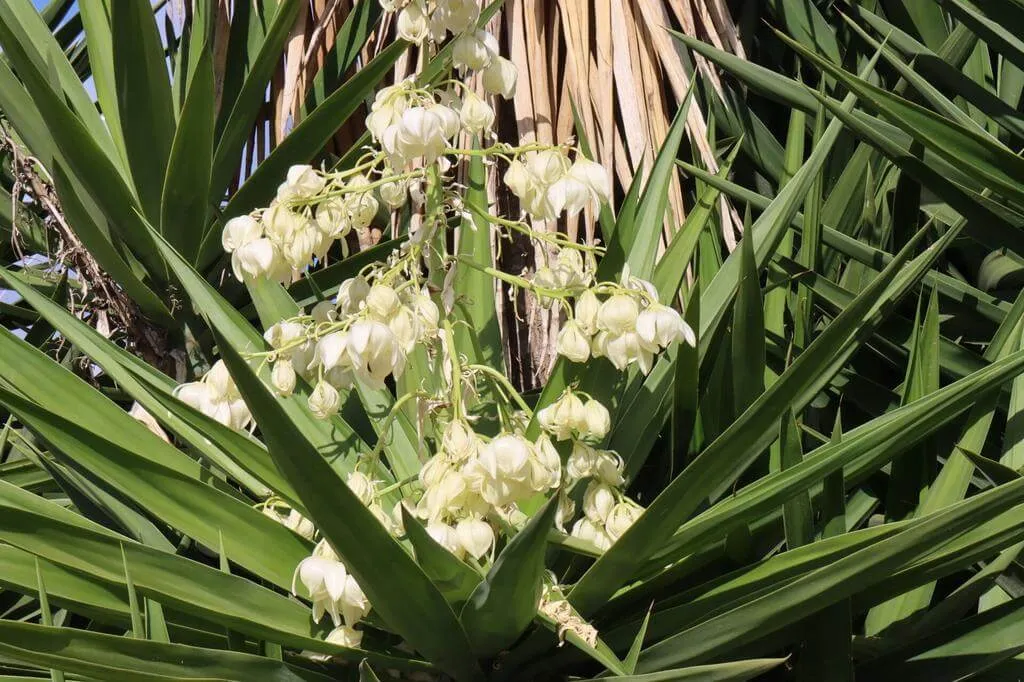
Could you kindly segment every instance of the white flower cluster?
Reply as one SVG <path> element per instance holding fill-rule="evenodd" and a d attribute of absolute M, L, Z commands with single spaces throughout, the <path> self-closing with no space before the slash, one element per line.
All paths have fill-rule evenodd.
<path fill-rule="evenodd" d="M 371 282 L 361 274 L 342 283 L 335 301 L 319 303 L 309 315 L 278 322 L 265 332 L 264 338 L 273 349 L 272 384 L 279 393 L 286 395 L 293 391 L 297 375 L 316 385 L 308 398 L 309 408 L 318 418 L 327 418 L 338 411 L 341 401 L 340 391 L 349 388 L 356 378 L 374 387 L 382 387 L 388 375 L 401 376 L 407 356 L 416 346 L 436 336 L 440 312 L 425 290 L 417 288 L 407 281 L 396 283 L 394 287 L 381 281 Z"/>
<path fill-rule="evenodd" d="M 247 427 L 252 419 L 249 409 L 238 390 L 223 361 L 217 361 L 199 381 L 182 384 L 175 389 L 174 395 L 182 401 L 224 425 L 240 430 Z"/>
<path fill-rule="evenodd" d="M 585 402 L 570 388 L 556 401 L 537 413 L 537 419 L 542 428 L 559 441 L 572 440 L 572 452 L 566 464 L 565 478 L 570 484 L 587 479 L 591 479 L 584 493 L 582 507 L 584 516 L 573 524 L 570 534 L 591 543 L 600 550 L 606 550 L 622 535 L 643 511 L 641 507 L 625 496 L 621 489 L 624 484 L 622 460 L 614 452 L 593 447 L 604 439 L 611 427 L 609 411 L 599 402 L 591 398 Z M 562 511 L 563 520 L 571 519 L 573 512 L 571 508 Z"/>
<path fill-rule="evenodd" d="M 573 163 L 561 149 L 545 149 L 537 151 L 528 151 L 511 163 L 504 176 L 504 181 L 519 200 L 524 211 L 539 220 L 555 219 L 564 212 L 571 216 L 577 214 L 588 204 L 597 205 L 610 202 L 611 190 L 609 178 L 603 166 L 578 155 Z"/>
<path fill-rule="evenodd" d="M 335 628 L 327 637 L 327 641 L 347 647 L 359 647 L 363 633 L 353 627 L 371 610 L 371 604 L 354 577 L 349 573 L 344 564 L 325 540 L 321 540 L 314 549 L 313 554 L 300 562 L 293 576 L 292 593 L 296 594 L 297 583 L 301 582 L 306 589 L 307 595 L 313 603 L 313 620 L 319 622 L 325 613 L 330 614 Z M 352 492 L 374 515 L 391 535 L 397 535 L 401 530 L 384 510 L 379 501 L 376 482 L 362 472 L 354 471 L 346 478 L 346 485 Z M 310 530 L 309 540 L 316 536 L 313 524 L 293 511 L 286 516 L 277 513 L 276 518 L 290 528 L 293 517 L 298 516 L 302 521 L 296 531 Z M 276 512 L 268 512 L 265 508 L 265 513 L 274 517 Z"/>
<path fill-rule="evenodd" d="M 300 562 L 293 577 L 292 593 L 296 594 L 297 583 L 301 581 L 311 601 L 314 621 L 319 622 L 325 613 L 330 614 L 335 628 L 327 637 L 327 641 L 348 647 L 356 647 L 360 645 L 363 633 L 354 627 L 370 610 L 371 604 L 355 579 L 347 570 L 334 551 L 324 539 L 315 546 L 313 554 Z"/>
<path fill-rule="evenodd" d="M 500 56 L 497 41 L 493 35 L 477 28 L 480 12 L 479 0 L 407 0 L 403 3 L 399 0 L 380 0 L 385 11 L 398 12 L 396 27 L 399 37 L 417 45 L 429 40 L 439 44 L 449 33 L 455 36 L 452 45 L 453 66 L 464 74 L 467 70 L 482 71 L 482 80 L 485 90 L 492 94 L 499 94 L 508 100 L 514 92 L 517 78 L 516 68 L 511 61 Z"/>
<path fill-rule="evenodd" d="M 362 230 L 370 225 L 378 209 L 378 201 L 368 187 L 370 181 L 360 173 L 341 180 L 336 177 L 329 178 L 308 165 L 295 165 L 289 169 L 286 181 L 279 186 L 275 200 L 257 218 L 249 215 L 235 217 L 227 222 L 222 233 L 222 247 L 231 254 L 233 273 L 240 281 L 244 274 L 254 278 L 264 276 L 283 282 L 288 282 L 294 272 L 302 271 L 316 259 L 324 256 L 334 241 L 343 239 L 352 230 Z"/>
<path fill-rule="evenodd" d="M 376 96 L 366 121 L 367 128 L 387 154 L 391 169 L 403 169 L 416 159 L 422 159 L 425 164 L 432 164 L 444 155 L 457 135 L 464 130 L 470 133 L 482 133 L 490 130 L 495 118 L 494 110 L 482 99 L 467 88 L 462 88 L 461 96 L 451 89 L 434 93 L 416 87 L 414 80 L 410 78 L 380 90 Z M 387 183 L 388 191 L 382 190 L 382 195 L 391 206 L 400 205 L 404 200 L 404 185 Z"/>
<path fill-rule="evenodd" d="M 558 353 L 575 362 L 585 362 L 591 357 L 607 357 L 617 369 L 622 370 L 636 362 L 645 374 L 652 369 L 654 356 L 673 343 L 683 341 L 695 346 L 696 339 L 693 331 L 676 310 L 658 302 L 657 292 L 651 283 L 629 275 L 628 266 L 624 271 L 620 285 L 602 283 L 577 295 L 572 318 L 564 324 L 558 336 L 556 346 Z M 598 298 L 598 293 L 610 293 L 603 301 Z"/>
<path fill-rule="evenodd" d="M 425 491 L 415 508 L 416 515 L 425 520 L 428 533 L 440 544 L 460 558 L 468 556 L 479 561 L 494 547 L 495 531 L 486 518 L 493 514 L 507 518 L 517 503 L 536 494 L 545 493 L 557 487 L 561 480 L 561 461 L 549 438 L 545 435 L 532 442 L 517 433 L 501 433 L 487 443 L 463 420 L 452 420 L 445 427 L 439 452 L 424 465 L 418 477 Z"/>

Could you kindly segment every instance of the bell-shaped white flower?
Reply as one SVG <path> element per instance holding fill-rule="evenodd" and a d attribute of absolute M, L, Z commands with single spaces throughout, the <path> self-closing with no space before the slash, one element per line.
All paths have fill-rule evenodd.
<path fill-rule="evenodd" d="M 370 290 L 370 286 L 366 279 L 361 275 L 346 280 L 340 285 L 338 293 L 335 299 L 335 304 L 342 316 L 346 316 L 350 315 L 359 310 L 366 298 Z"/>
<path fill-rule="evenodd" d="M 581 329 L 578 323 L 574 320 L 569 320 L 564 324 L 557 337 L 556 344 L 556 349 L 558 353 L 573 362 L 582 363 L 587 361 L 590 356 L 590 339 Z"/>
<path fill-rule="evenodd" d="M 307 399 L 309 410 L 319 419 L 327 419 L 336 414 L 340 406 L 340 396 L 337 389 L 326 381 L 321 380 L 317 384 Z"/>
<path fill-rule="evenodd" d="M 452 42 L 452 58 L 454 67 L 463 71 L 468 70 L 478 70 L 486 68 L 491 62 L 493 55 L 497 53 L 497 42 L 492 35 L 482 30 L 467 32 L 460 35 Z"/>
<path fill-rule="evenodd" d="M 396 29 L 400 38 L 414 44 L 421 44 L 428 34 L 428 17 L 422 0 L 413 0 L 399 12 L 396 23 Z"/>
<path fill-rule="evenodd" d="M 358 230 L 363 230 L 371 225 L 380 205 L 370 189 L 365 189 L 371 182 L 361 173 L 348 180 L 346 188 L 353 192 L 345 197 L 343 204 L 348 224 Z"/>
<path fill-rule="evenodd" d="M 597 318 L 597 327 L 614 335 L 619 335 L 635 331 L 639 310 L 635 297 L 625 294 L 615 294 L 601 304 Z"/>
<path fill-rule="evenodd" d="M 458 558 L 462 558 L 465 554 L 465 550 L 459 539 L 458 534 L 455 528 L 438 520 L 427 525 L 426 529 L 429 535 L 439 544 Z"/>
<path fill-rule="evenodd" d="M 280 269 L 281 260 L 279 251 L 271 240 L 266 238 L 260 238 L 242 245 L 233 251 L 231 259 L 233 274 L 241 282 L 246 274 L 255 279 L 264 276 L 271 276 Z"/>
<path fill-rule="evenodd" d="M 610 416 L 609 412 L 605 406 L 596 400 L 590 399 L 584 405 L 585 421 L 586 425 L 585 430 L 587 436 L 592 440 L 599 441 L 604 438 L 610 429 L 611 425 Z"/>
<path fill-rule="evenodd" d="M 382 141 L 385 149 L 391 155 L 397 166 L 402 166 L 409 160 L 423 156 L 427 164 L 432 163 L 447 149 L 446 131 L 449 125 L 447 118 L 439 114 L 439 109 L 432 110 L 421 106 L 414 106 L 403 112 L 399 124 L 386 130 Z M 457 115 L 455 119 L 457 125 Z"/>
<path fill-rule="evenodd" d="M 404 206 L 409 197 L 409 188 L 407 180 L 398 180 L 390 182 L 384 183 L 377 188 L 381 198 L 389 208 L 394 209 L 400 208 Z"/>
<path fill-rule="evenodd" d="M 620 537 L 630 528 L 643 513 L 643 509 L 633 503 L 628 501 L 624 501 L 617 504 L 611 509 L 605 522 L 605 531 L 612 542 L 616 541 Z"/>
<path fill-rule="evenodd" d="M 459 114 L 462 125 L 468 132 L 479 133 L 490 129 L 495 119 L 495 114 L 492 108 L 482 99 L 471 91 L 467 91 L 464 96 Z"/>
<path fill-rule="evenodd" d="M 401 308 L 401 302 L 398 295 L 392 287 L 375 283 L 370 289 L 366 296 L 364 304 L 367 311 L 373 319 L 383 322 L 390 320 Z"/>
<path fill-rule="evenodd" d="M 483 444 L 479 437 L 462 419 L 454 419 L 446 425 L 442 435 L 442 452 L 454 463 L 462 463 L 476 456 Z"/>
<path fill-rule="evenodd" d="M 382 387 L 385 379 L 389 374 L 400 375 L 404 366 L 405 356 L 390 328 L 383 323 L 373 320 L 360 320 L 351 326 L 348 333 L 347 351 L 356 374 L 375 387 Z"/>
<path fill-rule="evenodd" d="M 505 434 L 497 437 L 483 447 L 477 457 L 466 465 L 465 474 L 472 490 L 479 493 L 486 502 L 497 507 L 503 507 L 532 492 L 529 486 L 531 472 L 530 461 L 530 444 L 520 436 Z"/>
<path fill-rule="evenodd" d="M 601 526 L 596 524 L 588 518 L 584 517 L 577 521 L 573 526 L 570 535 L 590 543 L 603 552 L 611 546 L 611 541 Z"/>
<path fill-rule="evenodd" d="M 333 629 L 325 638 L 325 642 L 348 648 L 360 648 L 363 636 L 363 631 L 355 629 L 346 625 L 342 625 Z"/>
<path fill-rule="evenodd" d="M 228 220 L 223 229 L 222 236 L 222 245 L 225 251 L 232 252 L 258 239 L 263 236 L 263 226 L 254 218 L 248 215 L 243 215 Z"/>
<path fill-rule="evenodd" d="M 563 248 L 557 254 L 553 271 L 560 288 L 572 290 L 584 289 L 589 286 L 593 278 L 593 272 L 587 267 L 581 254 L 578 250 L 570 248 Z"/>
<path fill-rule="evenodd" d="M 326 179 L 311 166 L 302 164 L 290 166 L 286 176 L 286 181 L 282 187 L 285 196 L 281 197 L 282 191 L 279 187 L 278 196 L 279 200 L 294 199 L 294 198 L 305 199 L 312 198 L 321 192 L 326 184 Z"/>
<path fill-rule="evenodd" d="M 566 390 L 558 400 L 537 412 L 536 417 L 542 428 L 552 434 L 559 440 L 566 440 L 572 437 L 574 432 L 585 431 L 587 426 L 586 412 L 583 403 L 571 390 Z"/>
<path fill-rule="evenodd" d="M 598 526 L 604 524 L 616 503 L 615 493 L 610 486 L 593 480 L 588 486 L 585 492 L 582 506 L 585 516 Z"/>
<path fill-rule="evenodd" d="M 410 288 L 405 290 L 405 303 L 414 314 L 421 337 L 434 336 L 438 329 L 440 315 L 438 307 L 430 297 L 426 290 L 418 291 Z"/>
<path fill-rule="evenodd" d="M 602 165 L 581 157 L 578 157 L 569 170 L 569 175 L 587 188 L 596 202 L 607 204 L 611 202 L 611 185 L 608 173 Z"/>
<path fill-rule="evenodd" d="M 641 312 L 637 318 L 636 327 L 637 332 L 642 339 L 649 344 L 656 345 L 664 348 L 678 341 L 685 341 L 692 346 L 696 345 L 696 338 L 694 332 L 677 311 L 667 306 L 660 304 L 652 304 Z"/>
<path fill-rule="evenodd" d="M 614 487 L 618 487 L 623 485 L 625 481 L 624 476 L 624 462 L 616 453 L 606 450 L 596 450 L 595 455 L 593 474 L 600 480 L 606 484 Z"/>
<path fill-rule="evenodd" d="M 556 488 L 560 484 L 562 467 L 559 455 L 548 435 L 541 435 L 535 442 L 532 449 L 530 462 L 531 468 L 531 475 L 530 486 L 536 492 L 544 492 Z"/>
<path fill-rule="evenodd" d="M 478 560 L 489 552 L 493 546 L 495 537 L 493 529 L 487 522 L 477 518 L 467 518 L 459 521 L 456 525 L 455 529 L 458 542 L 467 554 Z"/>
<path fill-rule="evenodd" d="M 500 56 L 494 55 L 489 65 L 483 70 L 482 83 L 485 90 L 491 94 L 501 95 L 506 100 L 511 99 L 515 92 L 518 74 L 516 67 L 511 61 Z"/>
<path fill-rule="evenodd" d="M 314 362 L 318 363 L 326 371 L 338 366 L 342 366 L 347 369 L 351 368 L 347 351 L 348 342 L 346 332 L 336 331 L 325 335 L 318 340 L 316 346 L 316 356 Z"/>
<path fill-rule="evenodd" d="M 575 501 L 563 491 L 559 496 L 558 506 L 555 513 L 555 527 L 564 533 L 566 524 L 573 519 L 575 512 Z"/>
<path fill-rule="evenodd" d="M 305 337 L 306 329 L 304 325 L 298 322 L 288 320 L 284 320 L 274 324 L 265 331 L 264 336 L 265 341 L 274 349 L 279 349 L 292 344 Z"/>

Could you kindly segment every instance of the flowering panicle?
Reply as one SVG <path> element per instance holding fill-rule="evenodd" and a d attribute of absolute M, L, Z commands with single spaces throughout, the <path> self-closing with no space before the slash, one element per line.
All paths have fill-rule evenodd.
<path fill-rule="evenodd" d="M 510 99 L 516 88 L 516 68 L 499 53 L 497 39 L 479 28 L 479 0 L 380 0 L 402 38 L 421 46 L 427 56 L 440 41 L 450 41 L 452 66 L 459 74 L 477 73 L 486 97 L 456 79 L 425 87 L 413 77 L 378 91 L 365 122 L 375 144 L 348 169 L 334 170 L 292 165 L 269 206 L 226 221 L 221 240 L 238 280 L 268 278 L 286 285 L 323 263 L 339 247 L 344 254 L 351 235 L 391 220 L 391 212 L 403 208 L 418 215 L 407 239 L 382 262 L 374 263 L 342 282 L 334 296 L 265 329 L 266 350 L 249 354 L 279 397 L 302 396 L 314 417 L 332 419 L 354 385 L 378 390 L 402 376 L 411 356 L 424 357 L 440 379 L 405 389 L 381 424 L 380 439 L 372 452 L 361 456 L 344 483 L 391 535 L 404 537 L 406 513 L 422 522 L 431 538 L 458 558 L 485 571 L 513 529 L 525 524 L 524 509 L 539 497 L 558 495 L 555 525 L 598 553 L 610 547 L 643 514 L 643 508 L 625 495 L 624 461 L 604 445 L 614 425 L 607 406 L 573 386 L 535 413 L 499 370 L 469 363 L 457 351 L 450 312 L 455 305 L 455 268 L 472 267 L 534 293 L 542 306 L 556 306 L 566 317 L 557 341 L 557 353 L 576 363 L 604 356 L 620 371 L 634 364 L 647 373 L 657 354 L 677 342 L 695 343 L 694 333 L 675 309 L 661 303 L 655 287 L 625 270 L 619 282 L 597 280 L 598 244 L 575 244 L 562 235 L 532 230 L 524 219 L 549 220 L 611 202 L 609 173 L 570 145 L 507 144 L 494 136 L 494 95 Z M 364 633 L 358 626 L 372 607 L 355 578 L 327 541 L 320 538 L 313 552 L 297 566 L 291 589 L 309 600 L 315 622 L 329 614 L 334 627 L 326 640 L 347 647 L 359 647 Z M 530 278 L 504 273 L 465 254 L 453 255 L 441 230 L 470 214 L 476 229 L 522 232 L 545 246 L 548 257 Z M 243 430 L 252 417 L 222 362 L 199 380 L 178 387 L 177 397 L 228 426 Z M 490 214 L 487 207 L 471 205 L 456 182 L 455 163 L 468 156 L 483 157 L 517 198 L 523 214 L 516 221 Z M 391 442 L 386 432 L 407 399 L 417 401 L 422 465 L 417 475 L 392 483 L 377 458 Z M 319 539 L 314 522 L 278 499 L 262 502 L 261 511 L 310 541 Z M 482 381 L 492 385 L 498 428 L 481 419 L 479 407 Z M 564 599 L 543 601 L 561 621 L 575 623 Z M 469 136 L 488 143 L 460 150 L 457 140 Z M 580 620 L 579 631 L 588 638 L 597 634 Z"/>

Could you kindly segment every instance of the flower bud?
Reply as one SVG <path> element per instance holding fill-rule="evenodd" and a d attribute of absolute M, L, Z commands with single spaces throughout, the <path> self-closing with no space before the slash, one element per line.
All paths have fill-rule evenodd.
<path fill-rule="evenodd" d="M 308 399 L 308 406 L 314 416 L 320 419 L 327 419 L 334 415 L 338 410 L 340 406 L 340 396 L 337 390 L 328 382 L 321 380 L 317 384 Z"/>
<path fill-rule="evenodd" d="M 606 407 L 602 404 L 594 399 L 589 399 L 584 405 L 584 409 L 587 435 L 593 440 L 598 441 L 603 439 L 610 429 L 610 414 Z"/>
<path fill-rule="evenodd" d="M 601 304 L 596 295 L 591 290 L 587 289 L 577 297 L 574 310 L 574 317 L 582 333 L 590 337 L 597 332 L 597 319 Z"/>
<path fill-rule="evenodd" d="M 271 383 L 280 396 L 290 396 L 294 390 L 296 383 L 296 372 L 292 363 L 290 360 L 279 360 L 273 364 L 271 375 Z"/>
<path fill-rule="evenodd" d="M 582 402 L 571 390 L 567 390 L 557 401 L 537 412 L 537 419 L 542 428 L 551 433 L 559 440 L 565 440 L 571 437 L 574 431 L 584 431 L 587 425 L 585 409 Z"/>
<path fill-rule="evenodd" d="M 222 245 L 225 251 L 231 252 L 258 239 L 263 236 L 263 227 L 257 220 L 247 214 L 230 219 L 225 225 L 222 234 Z"/>
<path fill-rule="evenodd" d="M 467 518 L 458 522 L 455 529 L 458 542 L 467 554 L 478 560 L 489 552 L 494 543 L 494 532 L 490 524 L 480 519 L 472 518 Z"/>
<path fill-rule="evenodd" d="M 490 63 L 483 71 L 482 81 L 484 89 L 489 93 L 500 95 L 506 100 L 511 99 L 516 89 L 517 75 L 517 69 L 511 61 L 500 56 L 494 55 Z"/>
<path fill-rule="evenodd" d="M 556 349 L 558 353 L 573 362 L 582 363 L 587 361 L 590 356 L 590 340 L 581 330 L 579 324 L 574 320 L 568 320 L 558 334 L 556 345 Z"/>
<path fill-rule="evenodd" d="M 610 486 L 594 481 L 589 484 L 585 492 L 582 506 L 584 514 L 595 524 L 603 525 L 611 512 L 616 503 L 615 494 Z"/>
<path fill-rule="evenodd" d="M 346 483 L 348 487 L 364 505 L 368 505 L 373 501 L 375 494 L 375 486 L 372 480 L 366 475 L 358 471 L 353 471 L 347 476 Z"/>
<path fill-rule="evenodd" d="M 605 531 L 609 537 L 613 542 L 623 535 L 636 521 L 642 514 L 644 510 L 633 503 L 625 501 L 615 505 L 610 512 L 605 524 Z"/>

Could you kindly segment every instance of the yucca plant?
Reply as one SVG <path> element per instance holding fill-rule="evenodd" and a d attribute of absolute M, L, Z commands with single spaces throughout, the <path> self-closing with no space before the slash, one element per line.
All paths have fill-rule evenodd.
<path fill-rule="evenodd" d="M 166 55 L 148 2 L 80 2 L 86 51 L 64 44 L 26 0 L 0 4 L 0 104 L 14 212 L 5 219 L 11 234 L 0 337 L 0 405 L 8 412 L 0 439 L 0 654 L 4 679 L 203 680 L 459 679 L 474 680 L 1017 679 L 1021 664 L 1019 556 L 1023 543 L 1020 419 L 1024 297 L 1018 296 L 1024 200 L 1021 101 L 1024 46 L 1011 28 L 1024 20 L 1020 0 L 868 3 L 824 8 L 805 2 L 767 2 L 769 25 L 749 20 L 748 61 L 678 33 L 695 81 L 647 175 L 612 193 L 606 170 L 591 162 L 585 125 L 574 144 L 552 145 L 492 137 L 490 104 L 465 83 L 474 72 L 486 93 L 511 96 L 515 72 L 478 29 L 498 7 L 465 2 L 382 3 L 401 36 L 320 102 L 257 167 L 233 180 L 297 5 L 281 3 L 242 27 L 226 48 L 252 57 L 218 85 L 201 2 L 190 28 Z M 511 381 L 501 343 L 516 315 L 500 321 L 494 299 L 510 293 L 548 308 L 562 319 L 556 366 L 540 392 Z M 718 171 L 709 173 L 681 148 L 691 106 L 708 115 Z M 496 257 L 511 233 L 526 235 L 548 259 L 533 272 L 503 272 Z M 596 218 L 596 239 L 581 243 L 530 225 L 580 211 Z M 342 123 L 365 102 L 370 112 L 360 143 L 338 157 L 321 154 Z M 370 32 L 377 5 L 359 2 L 338 49 L 353 59 Z M 418 76 L 383 90 L 377 84 L 412 42 L 419 44 Z M 735 250 L 719 210 L 725 197 L 747 217 Z M 671 193 L 691 210 L 667 243 L 661 241 Z M 391 238 L 354 254 L 354 232 L 380 226 Z M 99 110 L 79 76 L 92 74 Z"/>

